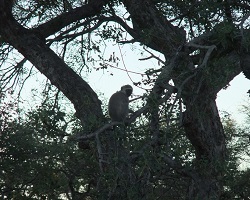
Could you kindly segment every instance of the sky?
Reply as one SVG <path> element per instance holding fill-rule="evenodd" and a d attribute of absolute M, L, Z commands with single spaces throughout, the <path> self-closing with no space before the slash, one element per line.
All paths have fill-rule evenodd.
<path fill-rule="evenodd" d="M 142 77 L 143 76 L 139 73 L 143 73 L 146 69 L 152 68 L 156 69 L 159 68 L 158 61 L 152 59 L 144 61 L 139 61 L 139 58 L 144 58 L 148 56 L 147 54 L 143 55 L 135 53 L 127 48 L 121 48 L 121 52 L 118 48 L 112 48 L 116 50 L 116 54 L 120 59 L 120 60 L 124 59 L 124 63 L 121 61 L 118 66 L 120 68 L 125 70 L 126 69 L 133 72 L 137 72 L 138 74 L 129 73 L 129 75 L 125 72 L 115 68 L 108 68 L 108 73 L 101 70 L 97 71 L 93 71 L 93 73 L 89 75 L 88 79 L 89 83 L 97 93 L 103 93 L 106 98 L 108 98 L 115 92 L 119 90 L 121 86 L 127 84 L 131 84 L 134 89 L 133 95 L 140 95 L 145 92 L 144 90 L 134 86 L 133 87 L 133 82 L 141 81 Z M 236 120 L 239 123 L 244 123 L 244 114 L 240 110 L 242 105 L 246 104 L 246 102 L 250 100 L 249 96 L 247 92 L 250 88 L 250 80 L 246 79 L 244 75 L 240 74 L 231 81 L 227 89 L 223 89 L 218 93 L 216 101 L 219 111 L 225 111 L 231 114 L 232 119 Z M 109 51 L 108 54 L 112 54 Z M 155 54 L 157 56 L 161 56 L 156 54 Z"/>
<path fill-rule="evenodd" d="M 244 123 L 244 114 L 240 110 L 242 105 L 245 105 L 248 100 L 249 102 L 249 96 L 247 92 L 250 88 L 250 80 L 246 79 L 243 74 L 240 74 L 231 81 L 229 86 L 227 89 L 223 89 L 218 93 L 216 101 L 219 111 L 225 111 L 229 113 L 233 119 L 240 123 Z M 96 73 L 91 74 L 89 78 L 91 85 L 97 93 L 103 93 L 105 97 L 109 98 L 113 93 L 119 90 L 122 85 L 129 84 L 133 85 L 130 79 L 126 75 L 124 71 L 122 76 L 118 70 L 111 70 L 114 75 L 112 76 L 103 74 L 102 72 Z M 134 90 L 133 95 L 141 95 L 145 90 L 133 86 Z M 132 74 L 133 80 L 138 80 L 141 76 L 134 76 Z M 92 80 L 96 80 L 93 83 Z"/>
<path fill-rule="evenodd" d="M 106 49 L 108 49 L 104 54 L 105 58 L 109 58 L 111 54 L 119 57 L 120 61 L 117 66 L 114 62 L 113 66 L 121 68 L 119 69 L 110 67 L 104 71 L 101 69 L 97 71 L 93 70 L 85 79 L 95 91 L 101 100 L 108 101 L 109 97 L 115 92 L 119 90 L 122 85 L 128 84 L 132 85 L 134 89 L 132 98 L 134 98 L 145 93 L 145 90 L 135 86 L 133 86 L 133 82 L 140 82 L 146 69 L 152 68 L 156 69 L 161 67 L 157 60 L 153 59 L 140 61 L 139 59 L 144 58 L 149 56 L 149 54 L 145 53 L 142 55 L 140 50 L 134 51 L 129 47 L 117 46 L 117 45 Z M 246 79 L 243 74 L 240 74 L 231 81 L 229 87 L 220 91 L 217 96 L 217 104 L 219 111 L 225 111 L 229 113 L 234 120 L 238 123 L 244 123 L 244 114 L 240 110 L 242 105 L 246 104 L 249 100 L 247 91 L 250 90 L 250 80 Z M 32 86 L 40 87 L 39 83 L 36 80 L 41 80 L 41 76 L 39 72 L 38 72 L 35 79 L 28 80 L 23 90 L 22 94 L 26 105 L 29 104 L 32 94 L 31 92 Z M 128 70 L 132 72 L 128 73 L 122 70 Z M 159 56 L 161 55 L 155 52 L 155 56 Z M 94 67 L 99 67 L 98 62 Z M 31 104 L 35 102 L 32 100 Z M 34 105 L 27 105 L 32 107 Z"/>
<path fill-rule="evenodd" d="M 245 119 L 244 120 L 245 116 L 241 111 L 241 109 L 242 105 L 246 105 L 249 100 L 250 100 L 248 92 L 249 89 L 250 91 L 250 80 L 246 79 L 244 75 L 242 73 L 236 77 L 230 82 L 230 86 L 226 89 L 219 92 L 216 99 L 217 105 L 220 111 L 227 111 L 232 117 L 235 120 L 239 123 L 244 123 Z"/>

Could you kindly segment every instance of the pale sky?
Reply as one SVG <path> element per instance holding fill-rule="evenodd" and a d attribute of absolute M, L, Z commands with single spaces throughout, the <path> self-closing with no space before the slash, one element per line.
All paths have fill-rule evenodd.
<path fill-rule="evenodd" d="M 218 93 L 216 102 L 219 110 L 228 112 L 238 123 L 244 123 L 244 114 L 240 113 L 240 107 L 244 104 L 249 100 L 247 91 L 250 90 L 250 80 L 246 79 L 244 75 L 242 73 L 236 77 L 230 82 L 230 86 L 226 89 L 222 90 Z M 136 82 L 141 81 L 142 77 L 140 74 L 129 73 L 132 81 L 129 78 L 126 72 L 113 68 L 109 68 L 109 73 L 101 71 L 94 72 L 89 75 L 88 79 L 91 86 L 97 93 L 100 91 L 108 98 L 115 92 L 119 90 L 122 85 L 129 84 L 133 85 L 132 82 Z M 132 51 L 127 48 L 122 49 L 122 54 L 124 59 L 124 63 L 127 69 L 134 72 L 143 72 L 149 68 L 159 68 L 158 61 L 154 60 L 140 61 L 137 59 L 149 56 L 146 54 L 143 56 Z M 141 89 L 133 86 L 134 90 L 133 94 L 137 95 L 141 95 L 145 91 Z M 120 62 L 118 68 L 126 69 L 125 68 L 121 60 Z M 118 49 L 115 47 L 112 48 L 116 50 L 116 56 L 120 57 Z M 113 76 L 109 75 L 110 72 Z"/>
<path fill-rule="evenodd" d="M 147 69 L 152 68 L 156 69 L 161 67 L 156 60 L 139 61 L 139 58 L 144 58 L 150 55 L 148 54 L 142 55 L 137 51 L 133 51 L 127 47 L 120 47 L 121 53 L 117 46 L 113 46 L 105 53 L 107 58 L 115 51 L 116 56 L 120 58 L 120 61 L 118 67 L 125 70 L 124 65 L 125 63 L 126 69 L 137 73 L 129 73 L 129 75 L 124 71 L 114 68 L 108 68 L 108 72 L 100 70 L 98 71 L 93 70 L 87 77 L 89 77 L 86 80 L 98 95 L 102 95 L 101 100 L 106 97 L 107 101 L 111 95 L 115 92 L 119 90 L 122 85 L 129 84 L 133 86 L 134 90 L 133 95 L 140 95 L 144 93 L 144 90 L 134 86 L 132 82 L 137 82 L 141 81 L 143 72 Z M 246 79 L 242 73 L 236 77 L 230 82 L 230 86 L 225 90 L 220 91 L 217 96 L 217 105 L 220 111 L 225 111 L 229 113 L 238 123 L 244 123 L 244 115 L 240 111 L 241 106 L 249 100 L 247 92 L 250 88 L 250 80 Z M 39 83 L 34 79 L 36 78 L 31 78 L 31 80 L 28 80 L 22 92 L 26 105 L 29 104 L 31 93 L 30 91 L 32 87 L 38 87 L 37 89 L 39 90 Z M 38 81 L 42 79 L 40 74 L 38 71 L 37 77 Z M 122 56 L 124 60 L 124 64 L 123 63 L 121 58 Z M 30 105 L 34 103 L 31 99 Z M 154 54 L 158 57 L 160 55 Z M 112 73 L 114 75 L 109 75 Z M 95 66 L 98 67 L 98 64 Z"/>
<path fill-rule="evenodd" d="M 217 97 L 217 105 L 219 109 L 220 110 L 229 112 L 236 121 L 240 123 L 244 123 L 244 114 L 240 112 L 241 106 L 246 104 L 246 102 L 250 100 L 248 92 L 249 89 L 250 91 L 250 80 L 246 79 L 244 75 L 242 73 L 236 77 L 230 82 L 230 86 L 225 90 L 221 90 L 218 94 Z"/>

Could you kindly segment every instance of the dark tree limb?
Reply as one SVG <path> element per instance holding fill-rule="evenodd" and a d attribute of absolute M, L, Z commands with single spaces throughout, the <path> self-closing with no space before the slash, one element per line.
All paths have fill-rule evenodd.
<path fill-rule="evenodd" d="M 133 29 L 138 32 L 136 34 L 140 36 L 134 39 L 136 39 L 144 44 L 149 47 L 164 54 L 166 56 L 172 55 L 177 51 L 180 46 L 184 44 L 185 40 L 185 32 L 180 28 L 173 26 L 156 8 L 154 3 L 150 0 L 122 0 L 125 6 L 130 13 L 133 25 Z"/>
<path fill-rule="evenodd" d="M 39 33 L 41 37 L 45 38 L 59 31 L 66 26 L 72 23 L 82 19 L 95 16 L 101 13 L 103 6 L 109 4 L 107 3 L 112 1 L 110 0 L 93 0 L 87 4 L 78 8 L 73 9 L 66 13 L 64 13 L 45 23 L 40 25 L 32 30 Z"/>
<path fill-rule="evenodd" d="M 65 64 L 63 60 L 57 55 L 45 44 L 45 40 L 41 39 L 34 31 L 26 29 L 19 24 L 13 17 L 11 13 L 4 6 L 0 8 L 0 35 L 6 42 L 10 44 L 15 48 L 26 58 L 42 73 L 50 80 L 52 84 L 56 86 L 59 90 L 63 92 L 66 97 L 72 102 L 75 108 L 77 117 L 81 120 L 82 124 L 88 124 L 88 128 L 90 128 L 98 123 L 100 123 L 103 118 L 101 107 L 101 103 L 96 94 L 88 84 L 78 75 L 69 67 Z M 2 0 L 1 0 L 0 5 L 4 5 Z"/>

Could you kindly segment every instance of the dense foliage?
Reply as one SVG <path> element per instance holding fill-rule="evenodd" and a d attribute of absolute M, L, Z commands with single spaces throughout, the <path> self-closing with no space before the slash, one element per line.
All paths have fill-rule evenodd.
<path fill-rule="evenodd" d="M 0 115 L 0 152 L 1 158 L 0 187 L 2 199 L 148 199 L 248 199 L 250 194 L 249 185 L 249 169 L 239 171 L 239 164 L 247 161 L 249 144 L 248 127 L 239 128 L 227 115 L 219 115 L 215 100 L 218 92 L 227 86 L 232 79 L 242 72 L 250 79 L 249 52 L 249 17 L 250 3 L 246 1 L 210 1 L 124 0 L 48 0 L 36 0 L 26 1 L 0 0 L 0 96 L 1 100 Z M 160 67 L 146 69 L 141 80 L 132 82 L 134 87 L 146 88 L 144 94 L 133 101 L 133 111 L 125 124 L 110 123 L 106 110 L 106 105 L 86 81 L 85 76 L 95 70 L 102 70 L 108 76 L 110 67 L 116 67 L 124 63 L 125 57 L 120 57 L 112 52 L 108 56 L 104 54 L 105 49 L 113 44 L 131 47 L 132 50 L 139 49 L 144 60 L 156 59 Z M 19 107 L 23 97 L 22 90 L 26 81 L 35 77 L 39 70 L 46 79 L 37 86 L 38 95 L 33 98 L 41 100 L 31 109 L 28 102 L 24 102 L 25 108 Z M 246 105 L 245 113 L 249 113 Z M 124 77 L 129 72 L 125 70 Z"/>

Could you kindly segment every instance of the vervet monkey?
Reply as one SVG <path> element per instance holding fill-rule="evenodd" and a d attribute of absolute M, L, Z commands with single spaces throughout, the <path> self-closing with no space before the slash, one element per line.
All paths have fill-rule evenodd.
<path fill-rule="evenodd" d="M 132 93 L 133 89 L 132 86 L 128 85 L 125 85 L 121 87 L 121 90 L 115 93 L 110 97 L 108 107 L 108 111 L 112 121 L 119 122 L 124 122 L 125 119 L 128 114 L 129 110 L 129 98 L 128 98 Z"/>

